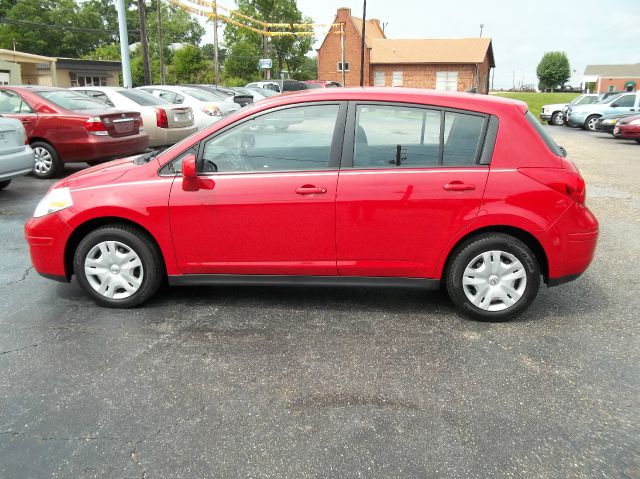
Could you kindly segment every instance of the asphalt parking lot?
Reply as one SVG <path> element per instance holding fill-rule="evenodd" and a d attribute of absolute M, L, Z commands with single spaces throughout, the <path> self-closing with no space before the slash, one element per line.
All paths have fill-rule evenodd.
<path fill-rule="evenodd" d="M 580 168 L 588 183 L 588 203 L 602 224 L 596 260 L 576 282 L 542 291 L 530 310 L 518 320 L 502 324 L 479 323 L 459 316 L 445 294 L 392 290 L 230 287 L 206 287 L 165 290 L 145 307 L 124 311 L 98 308 L 75 285 L 55 284 L 32 271 L 21 227 L 51 183 L 27 177 L 14 182 L 0 197 L 0 478 L 60 477 L 167 478 L 226 477 L 405 477 L 640 478 L 640 282 L 640 145 L 602 134 L 549 126 L 548 130 Z"/>

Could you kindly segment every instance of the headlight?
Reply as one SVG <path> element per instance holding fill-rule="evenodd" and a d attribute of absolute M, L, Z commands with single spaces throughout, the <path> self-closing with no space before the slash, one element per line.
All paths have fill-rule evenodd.
<path fill-rule="evenodd" d="M 33 217 L 38 218 L 69 207 L 73 205 L 73 203 L 70 191 L 68 187 L 61 188 L 56 188 L 48 192 L 38 204 L 34 212 Z"/>
<path fill-rule="evenodd" d="M 636 119 L 632 121 L 628 124 L 636 126 L 640 126 L 640 119 Z"/>
<path fill-rule="evenodd" d="M 602 121 L 603 124 L 616 124 L 618 120 L 616 119 L 607 119 Z"/>

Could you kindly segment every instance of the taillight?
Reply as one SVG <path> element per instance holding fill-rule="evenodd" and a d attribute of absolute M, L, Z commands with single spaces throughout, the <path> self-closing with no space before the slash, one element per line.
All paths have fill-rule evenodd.
<path fill-rule="evenodd" d="M 88 133 L 99 136 L 107 136 L 108 134 L 105 126 L 100 117 L 92 117 L 85 121 L 83 126 Z"/>
<path fill-rule="evenodd" d="M 583 204 L 586 198 L 586 186 L 584 180 L 576 170 L 571 169 L 549 168 L 518 168 L 519 172 L 548 187 L 556 191 L 569 197 L 578 203 Z"/>
<path fill-rule="evenodd" d="M 161 108 L 155 108 L 157 121 L 157 127 L 162 128 L 168 128 L 168 119 L 167 114 L 165 109 Z"/>

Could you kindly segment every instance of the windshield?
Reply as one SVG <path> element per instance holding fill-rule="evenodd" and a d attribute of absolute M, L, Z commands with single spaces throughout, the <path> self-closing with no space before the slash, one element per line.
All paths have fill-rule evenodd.
<path fill-rule="evenodd" d="M 214 94 L 204 90 L 195 89 L 194 87 L 190 89 L 183 89 L 183 92 L 201 101 L 210 102 L 218 102 L 222 99 L 220 97 Z"/>
<path fill-rule="evenodd" d="M 118 90 L 118 93 L 129 99 L 142 106 L 154 106 L 159 105 L 170 104 L 170 103 L 162 99 L 140 90 Z"/>
<path fill-rule="evenodd" d="M 82 110 L 109 109 L 108 105 L 102 102 L 90 98 L 80 93 L 72 91 L 56 90 L 52 90 L 50 91 L 40 91 L 38 94 L 60 107 L 70 110 Z"/>
<path fill-rule="evenodd" d="M 275 91 L 270 89 L 260 88 L 255 88 L 256 91 L 266 97 L 269 97 L 274 96 L 278 94 L 279 93 Z"/>

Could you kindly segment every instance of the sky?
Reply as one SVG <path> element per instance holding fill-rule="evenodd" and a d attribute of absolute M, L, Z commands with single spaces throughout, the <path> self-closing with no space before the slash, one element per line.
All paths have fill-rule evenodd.
<path fill-rule="evenodd" d="M 562 50 L 567 53 L 574 74 L 569 83 L 579 86 L 586 64 L 640 63 L 640 0 L 618 0 L 610 2 L 591 0 L 451 0 L 447 1 L 419 0 L 367 0 L 367 18 L 376 18 L 386 24 L 385 31 L 387 38 L 454 38 L 479 36 L 480 24 L 484 24 L 483 36 L 491 37 L 496 65 L 493 87 L 507 89 L 520 83 L 537 85 L 536 66 L 546 51 Z M 342 0 L 298 0 L 298 6 L 304 15 L 309 16 L 317 23 L 332 23 L 338 7 L 350 7 L 354 16 L 362 16 L 362 1 Z M 213 37 L 209 23 L 204 41 L 211 42 Z M 318 32 L 314 48 L 319 48 L 324 34 Z M 232 7 L 234 3 L 228 0 L 220 0 L 219 5 Z"/>

